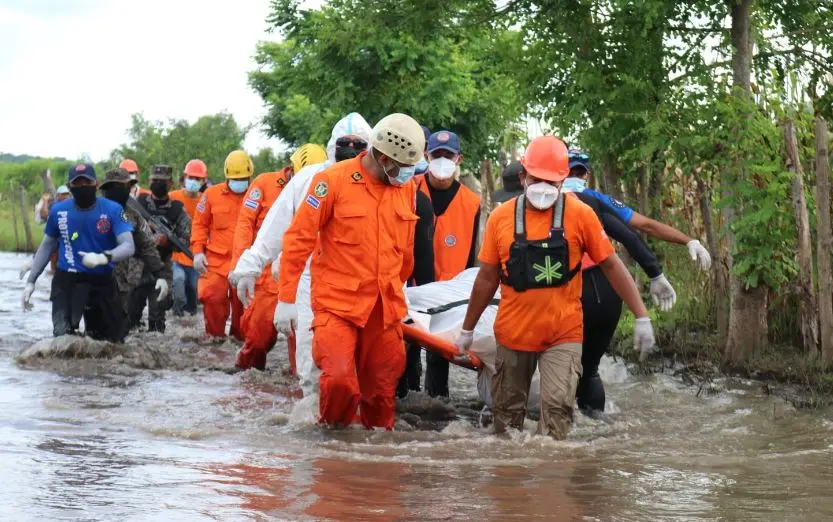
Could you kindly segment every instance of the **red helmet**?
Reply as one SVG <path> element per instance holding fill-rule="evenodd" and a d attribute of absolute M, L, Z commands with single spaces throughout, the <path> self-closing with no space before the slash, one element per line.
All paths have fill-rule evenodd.
<path fill-rule="evenodd" d="M 539 179 L 556 182 L 564 180 L 569 174 L 569 155 L 567 147 L 562 140 L 553 136 L 542 136 L 532 140 L 527 147 L 520 161 L 526 172 Z"/>
<path fill-rule="evenodd" d="M 207 165 L 201 160 L 197 159 L 191 159 L 186 165 L 184 171 L 185 175 L 197 178 L 208 178 Z"/>
<path fill-rule="evenodd" d="M 134 160 L 130 159 L 125 159 L 120 163 L 119 168 L 123 169 L 130 173 L 139 173 L 139 168 L 137 164 Z"/>

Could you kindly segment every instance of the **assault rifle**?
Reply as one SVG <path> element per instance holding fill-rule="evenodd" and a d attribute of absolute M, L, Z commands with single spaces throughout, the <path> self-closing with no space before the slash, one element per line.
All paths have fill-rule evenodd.
<path fill-rule="evenodd" d="M 153 215 L 140 203 L 134 197 L 129 197 L 127 201 L 127 206 L 140 214 L 149 224 L 154 231 L 163 235 L 167 238 L 174 247 L 184 253 L 188 258 L 193 260 L 193 254 L 190 250 L 189 246 L 179 238 L 165 221 L 158 216 Z"/>

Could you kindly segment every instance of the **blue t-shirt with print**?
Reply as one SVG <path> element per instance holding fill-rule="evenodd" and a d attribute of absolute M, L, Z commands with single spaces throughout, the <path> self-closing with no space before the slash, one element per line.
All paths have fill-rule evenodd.
<path fill-rule="evenodd" d="M 45 229 L 45 234 L 58 240 L 58 269 L 67 272 L 98 274 L 108 274 L 114 269 L 112 263 L 90 269 L 84 266 L 80 252 L 100 253 L 114 249 L 117 245 L 117 236 L 123 233 L 133 231 L 133 226 L 128 220 L 123 209 L 118 203 L 99 197 L 91 208 L 82 210 L 77 207 L 72 199 L 56 203 L 50 210 Z"/>
<path fill-rule="evenodd" d="M 635 211 L 613 197 L 591 189 L 585 189 L 581 192 L 587 196 L 591 196 L 610 209 L 625 223 L 630 223 Z"/>

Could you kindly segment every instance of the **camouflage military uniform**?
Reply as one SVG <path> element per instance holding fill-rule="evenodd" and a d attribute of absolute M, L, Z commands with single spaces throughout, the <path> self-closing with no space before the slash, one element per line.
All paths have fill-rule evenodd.
<path fill-rule="evenodd" d="M 159 279 L 172 280 L 172 272 L 170 264 L 165 264 L 161 259 L 154 240 L 153 234 L 145 219 L 134 210 L 127 208 L 125 212 L 127 218 L 134 227 L 133 237 L 136 251 L 135 255 L 127 260 L 117 263 L 114 272 L 122 303 L 127 315 L 130 295 L 142 284 L 143 274 L 147 272 L 154 280 Z"/>
<path fill-rule="evenodd" d="M 148 307 L 148 331 L 165 332 L 165 312 L 172 307 L 172 296 L 170 292 L 161 302 L 157 300 L 157 292 L 154 287 L 156 279 L 149 267 L 145 267 L 140 284 L 136 290 L 131 296 L 128 315 L 129 322 L 134 326 L 138 325 L 146 303 Z M 172 200 L 169 197 L 160 201 L 144 194 L 138 200 L 140 204 L 146 208 L 151 215 L 163 221 L 184 244 L 190 243 L 191 221 L 181 202 Z M 172 288 L 172 261 L 173 245 L 169 243 L 165 246 L 155 245 L 166 270 L 168 287 Z M 171 181 L 171 168 L 163 165 L 155 165 L 151 174 L 151 183 L 161 180 L 166 181 Z"/>

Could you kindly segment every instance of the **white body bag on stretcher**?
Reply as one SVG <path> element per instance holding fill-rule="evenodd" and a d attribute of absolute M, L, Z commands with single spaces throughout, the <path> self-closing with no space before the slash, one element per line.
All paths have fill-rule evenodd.
<path fill-rule="evenodd" d="M 465 317 L 473 284 L 479 269 L 471 268 L 461 273 L 452 280 L 406 288 L 410 316 L 433 335 L 452 342 L 460 331 Z M 501 298 L 499 289 L 492 304 L 486 308 L 474 330 L 474 338 L 471 351 L 480 358 L 484 366 L 478 373 L 477 389 L 480 399 L 491 408 L 491 385 L 495 370 L 496 350 L 497 344 L 494 332 L 494 325 L 498 310 L 497 301 Z M 540 378 L 537 369 L 530 388 L 528 407 L 533 410 L 540 409 Z"/>

